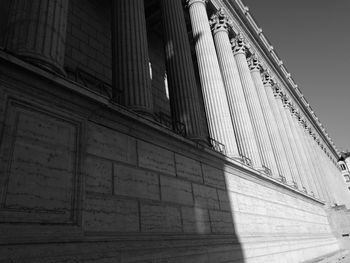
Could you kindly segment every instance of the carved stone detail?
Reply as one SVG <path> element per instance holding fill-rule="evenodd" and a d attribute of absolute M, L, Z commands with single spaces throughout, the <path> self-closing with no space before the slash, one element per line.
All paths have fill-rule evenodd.
<path fill-rule="evenodd" d="M 220 8 L 215 14 L 211 16 L 211 20 L 209 22 L 211 27 L 214 34 L 222 30 L 227 32 L 229 29 L 230 25 L 232 25 L 232 22 L 225 13 L 224 9 L 222 8 Z"/>
<path fill-rule="evenodd" d="M 248 63 L 249 61 L 249 68 L 251 71 L 256 70 L 256 71 L 260 71 L 261 67 L 261 65 L 257 56 L 255 55 L 257 54 L 252 54 L 251 57 L 250 56 Z"/>
<path fill-rule="evenodd" d="M 264 71 L 262 75 L 261 74 L 262 80 L 264 85 L 269 85 L 273 86 L 274 84 L 273 78 L 271 76 L 268 71 Z"/>
<path fill-rule="evenodd" d="M 234 54 L 239 53 L 246 53 L 248 46 L 245 41 L 244 37 L 242 33 L 238 33 L 236 37 L 235 38 L 231 40 L 232 49 L 234 53 Z"/>

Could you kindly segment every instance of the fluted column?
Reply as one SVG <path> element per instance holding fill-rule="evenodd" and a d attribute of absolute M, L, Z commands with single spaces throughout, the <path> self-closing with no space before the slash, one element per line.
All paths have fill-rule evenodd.
<path fill-rule="evenodd" d="M 260 72 L 260 65 L 257 58 L 254 54 L 251 58 L 251 64 L 250 66 L 252 78 L 256 89 L 265 122 L 267 130 L 269 136 L 276 161 L 276 162 L 280 177 L 285 178 L 287 184 L 294 186 L 295 181 L 292 176 L 291 172 L 289 168 L 288 163 L 278 130 L 276 122 L 271 110 L 264 87 L 264 84 Z"/>
<path fill-rule="evenodd" d="M 144 1 L 140 0 L 119 0 L 115 1 L 111 1 L 112 5 L 112 67 L 113 89 L 113 96 L 116 101 L 125 106 L 144 115 L 153 115 L 153 108 L 151 82 L 149 68 L 149 59 L 147 39 L 146 24 L 144 5 Z"/>
<path fill-rule="evenodd" d="M 280 113 L 278 109 L 277 101 L 275 99 L 272 88 L 273 80 L 267 72 L 264 72 L 263 77 L 263 81 L 266 97 L 271 110 L 272 115 L 275 120 L 275 124 L 277 128 L 278 134 L 279 132 L 280 141 L 284 150 L 289 169 L 291 173 L 293 180 L 294 180 L 293 185 L 296 188 L 302 189 L 303 187 L 299 172 L 293 153 L 292 147 L 288 137 L 287 132 L 285 127 Z"/>
<path fill-rule="evenodd" d="M 5 39 L 5 48 L 9 51 L 38 66 L 59 74 L 64 74 L 63 66 L 64 66 L 65 45 L 67 21 L 68 0 L 12 0 L 11 4 L 7 29 Z"/>
<path fill-rule="evenodd" d="M 228 27 L 231 22 L 223 12 L 221 9 L 216 15 L 211 18 L 211 22 L 215 45 L 227 96 L 229 106 L 237 140 L 237 143 L 240 155 L 245 163 L 261 170 L 262 166 L 260 157 L 255 137 L 249 115 L 236 63 L 232 53 L 230 41 L 228 35 Z"/>
<path fill-rule="evenodd" d="M 200 108 L 200 102 L 191 54 L 190 47 L 181 0 L 160 0 L 161 7 L 165 46 L 166 63 L 171 109 L 175 128 L 178 122 L 183 123 L 185 126 L 187 136 L 194 139 L 205 140 L 206 135 L 204 127 L 204 120 Z"/>
<path fill-rule="evenodd" d="M 312 171 L 310 165 L 309 167 L 308 159 L 305 153 L 304 145 L 303 145 L 302 141 L 297 124 L 294 118 L 295 116 L 291 114 L 292 112 L 292 108 L 290 108 L 291 104 L 290 105 L 289 101 L 285 95 L 282 99 L 284 104 L 284 109 L 286 113 L 286 117 L 289 122 L 292 132 L 294 135 L 295 140 L 301 159 L 301 163 L 303 166 L 305 171 L 304 176 L 308 185 L 309 194 L 314 195 L 316 194 L 315 190 L 314 185 L 311 179 L 311 175 L 313 171 Z"/>
<path fill-rule="evenodd" d="M 312 149 L 312 143 L 313 139 L 311 135 L 312 134 L 311 129 L 308 125 L 308 123 L 304 120 L 302 120 L 302 126 L 306 143 L 306 148 L 308 152 L 313 166 L 315 171 L 314 180 L 318 189 L 318 191 L 320 199 L 325 200 L 325 193 L 320 177 L 321 172 L 319 168 L 320 168 L 318 162 L 317 164 L 316 157 Z"/>
<path fill-rule="evenodd" d="M 232 122 L 229 109 L 225 90 L 222 78 L 214 44 L 207 15 L 205 0 L 189 0 L 188 4 L 193 36 L 195 43 L 195 47 L 201 84 L 202 87 L 208 124 L 211 138 L 225 145 L 226 153 L 229 156 L 233 158 L 238 158 L 239 155 L 237 146 Z"/>
<path fill-rule="evenodd" d="M 324 148 L 321 144 L 321 147 L 320 152 L 321 152 L 320 156 L 322 160 L 322 164 L 324 171 L 325 169 L 326 176 L 326 180 L 328 183 L 327 185 L 331 196 L 332 202 L 331 206 L 332 205 L 336 204 L 339 205 L 340 205 L 341 201 L 338 193 L 339 189 L 337 189 L 337 185 L 334 180 L 332 172 L 328 164 L 327 156 L 326 155 L 324 151 Z"/>
<path fill-rule="evenodd" d="M 321 195 L 320 189 L 317 180 L 317 171 L 313 161 L 313 156 L 311 155 L 306 136 L 303 124 L 303 120 L 299 113 L 295 108 L 294 112 L 296 122 L 297 121 L 296 125 L 298 126 L 297 128 L 300 135 L 301 143 L 303 147 L 308 165 L 309 165 L 311 173 L 310 174 L 310 180 L 315 190 L 315 196 L 320 197 Z"/>
<path fill-rule="evenodd" d="M 242 85 L 247 105 L 255 136 L 257 140 L 258 147 L 262 161 L 263 165 L 271 170 L 273 177 L 279 178 L 278 171 L 275 159 L 273 153 L 266 126 L 264 120 L 259 100 L 254 85 L 248 65 L 246 58 L 246 45 L 242 35 L 238 34 L 235 39 L 232 40 L 233 51 Z"/>
<path fill-rule="evenodd" d="M 308 140 L 307 141 L 308 145 L 307 147 L 310 153 L 314 167 L 316 171 L 316 180 L 319 186 L 321 192 L 321 196 L 323 200 L 327 200 L 327 191 L 326 191 L 324 183 L 322 179 L 322 170 L 320 166 L 320 162 L 318 160 L 318 156 L 316 152 L 314 150 L 314 145 L 315 141 L 314 140 L 315 136 L 312 131 L 311 127 L 306 127 L 305 133 Z"/>
<path fill-rule="evenodd" d="M 324 191 L 325 195 L 325 199 L 329 204 L 331 201 L 331 196 L 328 189 L 328 184 L 325 177 L 326 177 L 326 174 L 322 166 L 323 161 L 321 159 L 319 155 L 321 154 L 319 147 L 316 141 L 316 136 L 315 132 L 312 136 L 314 140 L 312 140 L 312 145 L 311 149 L 315 157 L 315 161 L 316 161 L 319 173 L 320 182 Z"/>
<path fill-rule="evenodd" d="M 329 177 L 329 172 L 326 165 L 325 164 L 324 153 L 322 149 L 321 148 L 320 141 L 318 138 L 317 142 L 318 141 L 316 146 L 315 148 L 319 162 L 320 167 L 322 172 L 322 179 L 325 183 L 325 188 L 328 194 L 329 202 L 331 206 L 335 201 L 335 199 L 332 185 L 333 185 Z"/>
<path fill-rule="evenodd" d="M 302 187 L 301 191 L 307 192 L 311 192 L 308 182 L 305 177 L 305 174 L 307 174 L 307 172 L 302 161 L 302 159 L 300 151 L 296 142 L 298 140 L 293 131 L 290 123 L 289 122 L 286 110 L 285 110 L 283 105 L 282 98 L 284 96 L 283 92 L 279 89 L 278 85 L 274 85 L 273 90 L 273 91 L 275 98 L 277 107 L 281 117 L 281 120 L 286 131 L 288 138 L 289 143 L 291 147 L 292 153 L 295 161 Z"/>

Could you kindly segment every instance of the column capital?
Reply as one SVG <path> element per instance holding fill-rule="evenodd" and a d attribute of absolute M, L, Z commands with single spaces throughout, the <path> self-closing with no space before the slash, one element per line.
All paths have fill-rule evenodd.
<path fill-rule="evenodd" d="M 273 78 L 267 70 L 265 70 L 261 75 L 263 82 L 264 85 L 268 85 L 273 86 L 274 83 Z"/>
<path fill-rule="evenodd" d="M 197 3 L 201 3 L 205 5 L 208 3 L 208 0 L 186 0 L 187 7 L 189 7 L 193 4 Z"/>
<path fill-rule="evenodd" d="M 277 83 L 275 83 L 272 87 L 274 97 L 277 98 L 282 98 L 283 94 L 282 90 L 281 89 Z"/>
<path fill-rule="evenodd" d="M 302 117 L 300 117 L 300 122 L 303 128 L 306 130 L 308 129 L 308 124 L 306 120 Z"/>
<path fill-rule="evenodd" d="M 210 20 L 209 23 L 213 32 L 213 34 L 215 34 L 220 31 L 223 31 L 228 33 L 229 28 L 232 24 L 232 22 L 226 14 L 223 8 L 221 8 L 213 15 L 212 15 Z"/>
<path fill-rule="evenodd" d="M 235 55 L 236 54 L 241 53 L 246 54 L 246 52 L 248 48 L 248 46 L 245 41 L 244 37 L 242 33 L 238 33 L 235 38 L 231 39 L 231 43 L 232 49 Z"/>
<path fill-rule="evenodd" d="M 290 111 L 293 117 L 294 115 L 297 119 L 301 117 L 300 116 L 299 113 L 297 109 L 292 102 L 286 95 L 283 99 L 284 101 L 285 99 L 285 105 Z"/>
<path fill-rule="evenodd" d="M 260 73 L 261 66 L 260 62 L 257 56 L 255 55 L 257 54 L 252 54 L 248 61 L 249 67 L 250 70 L 253 71 L 259 71 Z"/>
<path fill-rule="evenodd" d="M 313 137 L 313 131 L 311 127 L 309 125 L 307 128 L 309 134 Z"/>
<path fill-rule="evenodd" d="M 315 132 L 313 132 L 310 130 L 311 131 L 311 135 L 314 140 L 317 141 L 317 136 Z"/>

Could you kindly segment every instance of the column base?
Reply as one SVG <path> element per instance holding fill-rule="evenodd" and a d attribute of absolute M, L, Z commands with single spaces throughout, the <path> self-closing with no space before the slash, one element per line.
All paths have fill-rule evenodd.
<path fill-rule="evenodd" d="M 266 167 L 262 166 L 264 167 L 254 167 L 255 170 L 259 171 L 259 172 L 264 174 L 267 175 L 267 176 L 272 178 L 272 175 L 271 170 Z"/>
<path fill-rule="evenodd" d="M 227 157 L 229 157 L 229 158 L 239 162 L 244 163 L 242 157 L 242 156 L 235 154 L 228 154 Z"/>
<path fill-rule="evenodd" d="M 37 66 L 54 74 L 57 74 L 61 76 L 66 77 L 67 75 L 65 71 L 62 66 L 46 58 L 39 55 L 26 52 L 9 51 L 12 53 L 16 56 L 21 58 L 29 63 L 33 64 Z"/>
<path fill-rule="evenodd" d="M 141 115 L 147 119 L 155 120 L 153 119 L 155 119 L 155 115 L 154 115 L 153 111 L 147 108 L 139 107 L 125 106 L 128 108 Z"/>

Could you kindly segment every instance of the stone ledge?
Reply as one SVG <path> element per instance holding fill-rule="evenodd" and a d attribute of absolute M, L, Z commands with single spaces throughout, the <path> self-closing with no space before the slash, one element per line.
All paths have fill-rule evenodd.
<path fill-rule="evenodd" d="M 345 250 L 339 250 L 339 251 L 329 254 L 317 258 L 310 260 L 302 262 L 305 263 L 336 263 L 336 262 L 340 263 L 344 262 L 342 263 L 350 262 L 349 251 Z"/>
<path fill-rule="evenodd" d="M 48 80 L 58 86 L 69 91 L 80 95 L 85 99 L 89 99 L 105 106 L 105 109 L 116 112 L 127 118 L 146 126 L 151 129 L 161 133 L 166 136 L 170 137 L 195 149 L 200 150 L 212 157 L 218 159 L 227 165 L 248 173 L 248 175 L 273 184 L 319 204 L 324 205 L 325 202 L 303 193 L 290 186 L 276 180 L 268 176 L 249 167 L 242 163 L 227 157 L 215 151 L 209 147 L 195 142 L 176 134 L 153 120 L 143 118 L 142 116 L 120 105 L 115 104 L 106 97 L 96 93 L 73 81 L 63 78 L 62 77 L 48 72 L 22 60 L 0 49 L 0 61 L 3 62 L 12 64 L 40 77 Z"/>

